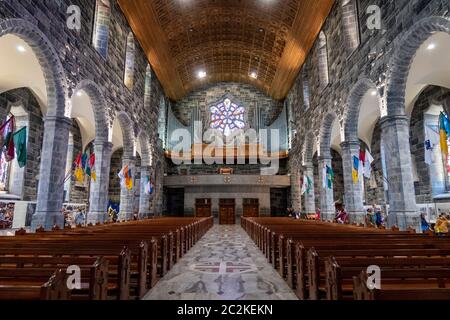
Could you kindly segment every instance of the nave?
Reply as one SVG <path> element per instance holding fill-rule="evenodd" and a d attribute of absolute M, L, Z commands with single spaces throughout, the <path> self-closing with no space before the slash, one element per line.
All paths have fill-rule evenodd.
<path fill-rule="evenodd" d="M 144 298 L 150 300 L 271 300 L 297 300 L 296 296 L 279 275 L 267 261 L 264 256 L 241 227 L 237 225 L 215 225 L 173 268 Z"/>

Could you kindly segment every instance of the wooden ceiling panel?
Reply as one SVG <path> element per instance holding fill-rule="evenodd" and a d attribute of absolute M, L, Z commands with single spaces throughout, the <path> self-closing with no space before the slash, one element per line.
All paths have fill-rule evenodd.
<path fill-rule="evenodd" d="M 235 81 L 254 84 L 275 99 L 284 99 L 294 82 L 303 63 L 333 5 L 334 0 L 117 0 L 120 6 L 147 55 L 152 66 L 163 86 L 167 95 L 175 101 L 181 99 L 190 92 L 206 84 L 224 81 Z M 207 74 L 206 79 L 197 79 L 198 70 L 204 70 Z M 257 80 L 250 77 L 251 72 L 257 73 Z"/>

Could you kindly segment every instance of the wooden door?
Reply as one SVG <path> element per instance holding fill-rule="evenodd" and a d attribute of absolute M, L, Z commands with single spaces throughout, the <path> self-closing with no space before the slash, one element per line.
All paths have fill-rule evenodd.
<path fill-rule="evenodd" d="M 211 217 L 212 215 L 211 203 L 211 199 L 196 199 L 196 217 Z"/>
<path fill-rule="evenodd" d="M 259 199 L 244 199 L 243 204 L 243 216 L 246 217 L 259 217 Z"/>
<path fill-rule="evenodd" d="M 219 203 L 219 224 L 226 225 L 231 225 L 236 223 L 235 208 L 235 200 L 233 199 L 221 199 Z"/>

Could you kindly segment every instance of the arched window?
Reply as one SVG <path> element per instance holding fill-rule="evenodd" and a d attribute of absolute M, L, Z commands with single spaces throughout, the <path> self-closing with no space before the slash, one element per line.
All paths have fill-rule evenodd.
<path fill-rule="evenodd" d="M 310 89 L 308 77 L 308 73 L 306 69 L 306 67 L 307 66 L 303 67 L 301 74 L 302 78 L 303 92 L 303 97 L 304 107 L 305 111 L 309 109 L 310 105 Z"/>
<path fill-rule="evenodd" d="M 146 107 L 149 106 L 151 99 L 151 90 L 152 78 L 151 68 L 149 64 L 148 63 L 146 70 L 145 80 L 144 97 L 144 104 Z"/>
<path fill-rule="evenodd" d="M 158 122 L 158 134 L 163 143 L 163 146 L 165 149 L 166 145 L 166 140 L 167 114 L 167 108 L 165 99 L 162 97 L 160 101 L 159 113 Z"/>
<path fill-rule="evenodd" d="M 221 102 L 216 105 L 211 107 L 210 110 L 211 115 L 210 120 L 210 128 L 219 130 L 227 137 L 235 131 L 240 129 L 244 129 L 245 125 L 244 114 L 245 116 L 245 109 L 237 104 L 232 102 L 228 97 Z"/>
<path fill-rule="evenodd" d="M 111 9 L 109 0 L 96 0 L 96 4 L 94 21 L 93 34 L 93 45 L 100 54 L 106 59 L 108 54 L 109 30 Z"/>
<path fill-rule="evenodd" d="M 134 80 L 134 76 L 135 54 L 135 42 L 133 34 L 130 32 L 127 38 L 126 51 L 125 69 L 124 78 L 124 83 L 129 90 L 133 89 Z"/>
<path fill-rule="evenodd" d="M 353 53 L 355 49 L 359 46 L 360 42 L 359 25 L 358 20 L 358 16 L 357 5 L 355 0 L 342 0 L 341 4 L 342 14 L 342 22 L 343 32 L 345 40 L 345 46 L 347 49 L 349 54 Z"/>
<path fill-rule="evenodd" d="M 326 36 L 323 31 L 321 31 L 319 37 L 319 70 L 320 88 L 323 89 L 329 84 L 329 78 L 328 59 L 327 40 Z"/>

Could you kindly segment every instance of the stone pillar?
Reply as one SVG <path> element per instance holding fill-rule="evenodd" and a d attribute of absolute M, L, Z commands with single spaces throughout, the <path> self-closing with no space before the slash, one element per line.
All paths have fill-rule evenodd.
<path fill-rule="evenodd" d="M 356 222 L 357 223 L 365 223 L 365 215 L 363 202 L 362 185 L 361 180 L 365 177 L 359 177 L 359 181 L 355 184 L 352 177 L 353 161 L 353 155 L 359 158 L 360 146 L 360 141 L 347 141 L 342 143 L 341 142 L 343 168 L 345 200 L 345 209 L 349 215 L 350 223 Z"/>
<path fill-rule="evenodd" d="M 122 167 L 128 166 L 131 171 L 133 177 L 133 189 L 131 190 L 128 190 L 125 186 L 121 186 L 120 205 L 119 220 L 123 220 L 128 221 L 133 219 L 133 214 L 134 192 L 134 188 L 139 187 L 134 185 L 135 165 L 135 161 L 136 161 L 135 157 L 131 156 L 127 156 L 125 152 L 122 159 Z"/>
<path fill-rule="evenodd" d="M 297 170 L 295 170 L 295 171 L 291 173 L 290 179 L 291 185 L 291 206 L 296 212 L 300 212 L 302 210 L 301 199 L 301 193 L 300 176 Z"/>
<path fill-rule="evenodd" d="M 109 142 L 94 142 L 95 163 L 96 181 L 91 180 L 90 191 L 89 212 L 87 218 L 88 223 L 96 224 L 97 222 L 104 223 L 107 218 L 107 212 L 109 185 L 110 166 L 113 144 Z"/>
<path fill-rule="evenodd" d="M 319 176 L 319 180 L 321 184 L 320 191 L 321 219 L 325 221 L 330 220 L 334 220 L 335 214 L 334 197 L 333 193 L 333 189 L 328 188 L 328 185 L 324 187 L 322 181 L 324 180 L 323 173 L 323 168 L 328 165 L 331 168 L 332 161 L 331 156 L 322 156 L 324 157 L 319 157 L 318 162 Z"/>
<path fill-rule="evenodd" d="M 305 207 L 304 209 L 306 214 L 315 214 L 316 210 L 315 205 L 315 198 L 314 171 L 314 167 L 312 163 L 306 163 L 304 166 L 304 174 L 311 179 L 311 189 L 309 193 L 310 194 L 306 193 L 304 195 L 305 203 Z"/>
<path fill-rule="evenodd" d="M 150 215 L 150 199 L 151 195 L 150 194 L 146 194 L 145 189 L 147 181 L 147 177 L 151 177 L 151 167 L 149 166 L 141 166 L 140 190 L 139 207 L 139 218 L 142 218 L 141 219 Z"/>
<path fill-rule="evenodd" d="M 55 224 L 62 228 L 64 225 L 64 218 L 61 211 L 63 202 L 65 173 L 68 144 L 69 132 L 72 122 L 69 118 L 57 116 L 49 116 L 45 118 L 44 127 L 44 134 L 41 157 L 36 211 L 32 219 L 31 230 L 34 231 L 41 226 L 50 231 Z"/>
<path fill-rule="evenodd" d="M 382 140 L 384 144 L 387 169 L 389 196 L 389 221 L 396 221 L 397 225 L 401 230 L 405 230 L 410 226 L 416 229 L 420 233 L 420 215 L 417 209 L 415 196 L 415 192 L 413 179 L 411 158 L 409 136 L 409 122 L 407 116 L 398 115 L 396 116 L 388 116 L 381 119 L 382 136 Z"/>

